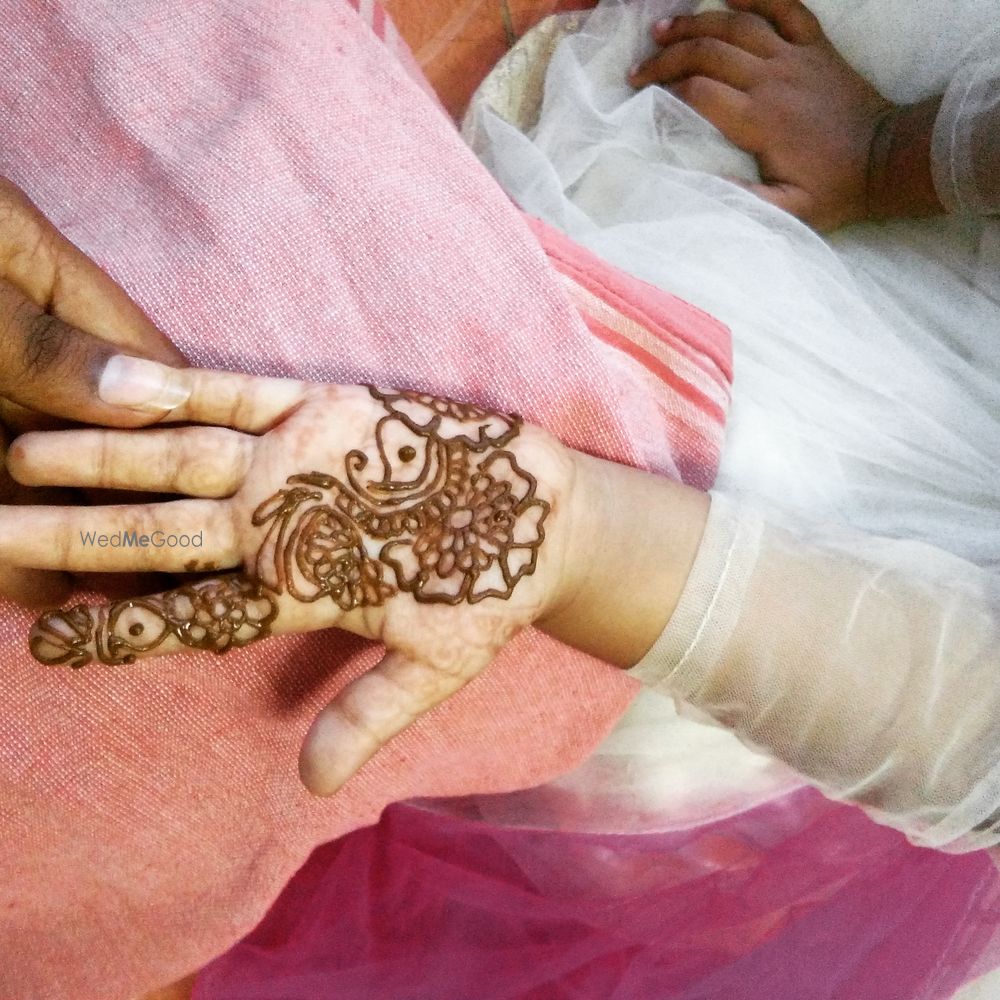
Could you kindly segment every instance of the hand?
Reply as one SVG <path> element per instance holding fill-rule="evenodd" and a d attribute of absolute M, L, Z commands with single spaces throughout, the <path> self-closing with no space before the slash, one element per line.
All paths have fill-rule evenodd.
<path fill-rule="evenodd" d="M 189 397 L 169 418 L 230 426 L 121 431 L 94 429 L 29 433 L 13 442 L 9 458 L 12 472 L 21 483 L 155 490 L 185 494 L 186 500 L 124 507 L 26 508 L 16 526 L 0 516 L 0 557 L 16 565 L 75 570 L 135 570 L 188 571 L 246 567 L 246 573 L 202 579 L 151 597 L 46 614 L 34 628 L 30 648 L 42 662 L 81 666 L 96 658 L 110 665 L 191 648 L 222 652 L 269 635 L 337 626 L 385 644 L 388 652 L 376 667 L 344 689 L 315 722 L 302 752 L 302 779 L 315 792 L 332 793 L 388 739 L 478 674 L 517 630 L 556 610 L 567 596 L 565 568 L 574 518 L 575 455 L 545 432 L 510 416 L 427 396 L 358 387 L 328 387 L 223 373 L 166 369 L 173 393 Z M 117 534 L 120 547 L 102 546 L 98 536 Z"/>
<path fill-rule="evenodd" d="M 123 349 L 171 364 L 184 364 L 184 359 L 117 284 L 55 230 L 19 189 L 0 177 L 0 500 L 7 504 L 69 502 L 71 496 L 23 489 L 8 476 L 4 461 L 9 438 L 19 430 L 52 425 L 54 416 L 121 427 L 150 423 L 162 415 L 165 399 L 152 399 L 152 410 L 110 404 L 97 397 L 97 379 L 109 357 Z M 69 587 L 64 574 L 0 565 L 0 594 L 34 605 L 59 600 Z M 19 512 L 10 512 L 15 528 L 19 522 Z"/>
<path fill-rule="evenodd" d="M 663 83 L 721 131 L 734 144 L 756 156 L 764 184 L 745 185 L 761 197 L 823 231 L 883 214 L 872 204 L 870 154 L 880 128 L 896 109 L 840 57 L 824 34 L 818 20 L 797 0 L 728 0 L 737 13 L 714 12 L 663 21 L 654 28 L 654 37 L 663 50 L 637 68 L 630 77 L 634 87 Z"/>

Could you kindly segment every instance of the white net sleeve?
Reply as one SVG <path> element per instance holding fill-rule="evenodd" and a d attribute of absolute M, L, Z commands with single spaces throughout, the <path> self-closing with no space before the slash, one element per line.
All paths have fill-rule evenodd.
<path fill-rule="evenodd" d="M 977 41 L 965 54 L 945 93 L 935 124 L 932 141 L 932 168 L 935 187 L 942 202 L 948 210 L 987 215 L 1000 214 L 1000 30 L 996 30 Z"/>
<path fill-rule="evenodd" d="M 775 527 L 744 507 L 715 494 L 703 543 L 679 606 L 660 639 L 632 672 L 642 682 L 673 694 L 733 730 L 745 743 L 790 765 L 830 796 L 862 806 L 874 819 L 903 831 L 914 843 L 954 851 L 974 850 L 1000 842 L 1000 595 L 992 574 L 930 545 L 851 534 L 830 535 Z"/>

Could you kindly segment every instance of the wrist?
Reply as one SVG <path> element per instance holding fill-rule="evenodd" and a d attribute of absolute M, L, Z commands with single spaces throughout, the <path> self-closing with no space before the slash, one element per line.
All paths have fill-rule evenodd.
<path fill-rule="evenodd" d="M 624 668 L 641 659 L 663 630 L 679 600 L 699 546 L 709 506 L 708 495 L 669 479 L 569 450 L 574 471 L 564 527 L 567 533 L 559 590 L 536 624 L 539 628 L 581 650 Z"/>
<path fill-rule="evenodd" d="M 943 213 L 944 209 L 934 187 L 931 160 L 932 134 L 941 99 L 937 97 L 912 105 L 894 105 L 881 114 L 876 123 L 869 150 L 866 183 L 866 218 L 870 221 L 883 221 L 891 219 L 924 217 Z"/>

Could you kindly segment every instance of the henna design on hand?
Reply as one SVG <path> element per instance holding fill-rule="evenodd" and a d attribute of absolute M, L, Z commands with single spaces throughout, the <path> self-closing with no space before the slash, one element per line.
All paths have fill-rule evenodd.
<path fill-rule="evenodd" d="M 293 485 L 293 489 L 280 491 L 258 507 L 251 518 L 255 527 L 271 522 L 255 561 L 254 576 L 277 594 L 287 592 L 299 601 L 312 602 L 329 595 L 343 610 L 380 604 L 395 591 L 382 581 L 381 565 L 368 557 L 356 527 L 345 513 L 323 502 L 334 481 L 324 475 L 315 473 L 290 477 L 289 484 L 305 483 L 309 486 Z"/>
<path fill-rule="evenodd" d="M 171 637 L 194 649 L 207 650 L 220 654 L 266 636 L 277 613 L 277 606 L 272 596 L 258 583 L 240 573 L 194 583 L 151 597 L 127 599 L 94 610 L 82 604 L 65 611 L 49 611 L 35 623 L 29 643 L 30 651 L 40 662 L 52 665 L 65 664 L 78 669 L 96 658 L 107 664 L 127 664 Z"/>
<path fill-rule="evenodd" d="M 235 574 L 189 584 L 156 596 L 123 600 L 95 610 L 84 605 L 45 613 L 34 625 L 29 643 L 32 654 L 43 663 L 82 667 L 96 658 L 107 664 L 127 664 L 172 637 L 189 648 L 223 653 L 269 635 L 282 593 L 307 604 L 328 597 L 343 611 L 380 605 L 402 590 L 421 603 L 473 604 L 490 597 L 509 599 L 520 579 L 534 572 L 551 504 L 536 497 L 537 482 L 505 447 L 520 433 L 521 418 L 422 393 L 386 391 L 367 387 L 386 411 L 374 428 L 374 446 L 381 469 L 372 477 L 370 455 L 358 448 L 345 455 L 345 482 L 321 471 L 292 475 L 286 486 L 258 505 L 252 516 L 253 526 L 268 528 L 247 575 Z"/>
<path fill-rule="evenodd" d="M 375 427 L 375 446 L 381 466 L 378 477 L 368 479 L 370 456 L 360 449 L 349 452 L 345 459 L 347 483 L 320 471 L 289 477 L 288 486 L 259 505 L 252 518 L 255 526 L 271 523 L 252 570 L 255 577 L 273 589 L 310 602 L 328 594 L 343 610 L 380 605 L 400 589 L 423 603 L 476 603 L 490 596 L 508 600 L 519 580 L 534 571 L 550 505 L 536 497 L 537 480 L 519 466 L 512 452 L 501 449 L 520 433 L 521 417 L 499 415 L 471 405 L 414 392 L 390 392 L 368 387 L 387 411 Z M 392 569 L 395 587 L 385 581 L 382 566 Z"/>

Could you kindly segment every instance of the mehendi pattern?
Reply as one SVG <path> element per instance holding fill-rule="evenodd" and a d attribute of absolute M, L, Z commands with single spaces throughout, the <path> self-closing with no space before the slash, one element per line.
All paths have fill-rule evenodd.
<path fill-rule="evenodd" d="M 505 447 L 520 433 L 521 418 L 422 393 L 388 391 L 369 386 L 369 392 L 385 411 L 377 422 L 367 452 L 359 447 L 345 455 L 343 478 L 320 472 L 296 474 L 254 510 L 251 524 L 266 531 L 247 573 L 201 580 L 152 597 L 123 600 L 94 610 L 84 605 L 45 613 L 35 625 L 29 643 L 32 654 L 43 663 L 81 667 L 96 658 L 107 664 L 128 664 L 171 637 L 189 648 L 222 653 L 267 636 L 278 613 L 278 596 L 285 594 L 306 604 L 328 598 L 343 611 L 380 605 L 401 591 L 419 602 L 455 605 L 492 598 L 509 599 L 520 579 L 534 572 L 551 504 L 536 497 L 537 482 Z"/>
<path fill-rule="evenodd" d="M 107 664 L 127 664 L 173 637 L 189 648 L 222 653 L 267 636 L 277 613 L 276 601 L 260 584 L 239 573 L 192 583 L 154 596 L 128 599 L 94 609 L 80 605 L 65 611 L 49 611 L 35 623 L 29 643 L 31 652 L 40 662 L 81 668 L 96 658 Z"/>
<path fill-rule="evenodd" d="M 285 488 L 263 502 L 253 514 L 254 526 L 270 525 L 251 573 L 278 593 L 287 592 L 299 600 L 312 601 L 328 595 L 344 610 L 381 604 L 400 589 L 422 603 L 475 603 L 489 597 L 508 599 L 519 580 L 534 571 L 550 505 L 536 497 L 537 482 L 504 447 L 518 434 L 522 422 L 516 415 L 502 416 L 471 405 L 412 392 L 391 392 L 369 388 L 387 411 L 376 425 L 374 437 L 375 464 L 363 450 L 353 450 L 345 457 L 346 482 L 321 472 L 291 476 Z"/>

